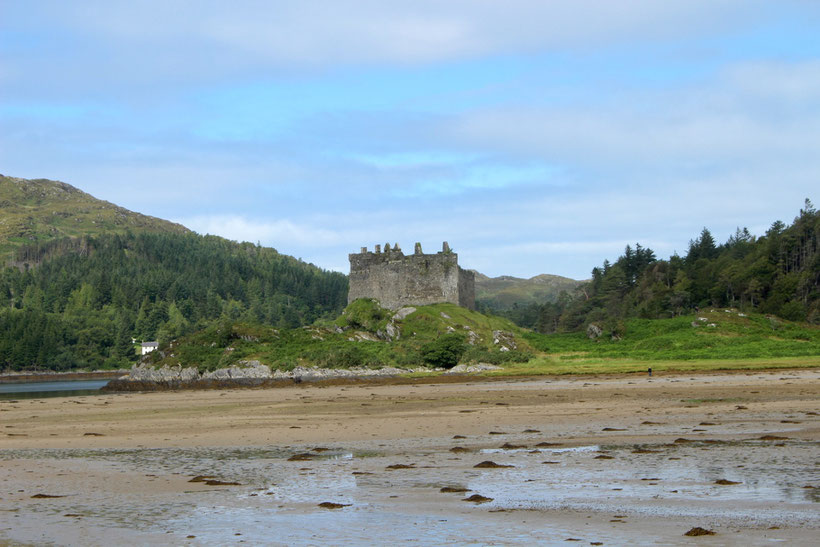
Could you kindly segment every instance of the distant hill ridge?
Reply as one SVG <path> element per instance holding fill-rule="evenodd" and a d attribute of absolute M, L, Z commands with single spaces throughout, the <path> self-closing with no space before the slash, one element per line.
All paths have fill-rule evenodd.
<path fill-rule="evenodd" d="M 123 233 L 127 231 L 189 233 L 187 228 L 179 224 L 134 212 L 106 201 L 98 199 L 64 182 L 42 179 L 29 179 L 0 175 L 0 263 L 9 258 L 15 249 L 25 245 L 67 237 L 93 236 L 102 234 Z"/>
<path fill-rule="evenodd" d="M 492 278 L 475 271 L 476 303 L 497 310 L 510 309 L 514 304 L 525 305 L 536 303 L 541 304 L 557 300 L 562 291 L 572 292 L 584 282 L 552 274 L 541 274 L 528 279 L 506 276 L 501 276 Z"/>

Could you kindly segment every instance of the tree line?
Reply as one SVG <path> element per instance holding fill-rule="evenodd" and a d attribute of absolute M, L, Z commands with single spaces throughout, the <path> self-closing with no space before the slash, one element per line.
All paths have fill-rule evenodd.
<path fill-rule="evenodd" d="M 335 317 L 345 306 L 348 287 L 346 275 L 325 271 L 271 249 L 248 243 L 237 243 L 219 237 L 169 233 L 133 233 L 55 240 L 18 249 L 13 265 L 0 271 L 0 369 L 16 370 L 40 367 L 58 370 L 128 366 L 136 359 L 132 340 L 166 342 L 222 320 L 255 322 L 282 328 L 308 324 L 322 317 Z"/>
<path fill-rule="evenodd" d="M 592 270 L 591 279 L 572 294 L 562 293 L 556 302 L 514 307 L 499 313 L 522 325 L 544 333 L 577 331 L 595 322 L 614 337 L 622 336 L 625 318 L 664 318 L 693 313 L 702 306 L 731 307 L 773 315 L 790 320 L 820 324 L 820 215 L 808 198 L 791 226 L 776 220 L 763 236 L 756 237 L 745 228 L 739 228 L 724 244 L 718 244 L 707 227 L 690 242 L 685 256 L 675 254 L 666 260 L 658 259 L 653 251 L 638 244 L 634 247 L 627 245 L 623 254 L 613 263 L 607 261 Z"/>

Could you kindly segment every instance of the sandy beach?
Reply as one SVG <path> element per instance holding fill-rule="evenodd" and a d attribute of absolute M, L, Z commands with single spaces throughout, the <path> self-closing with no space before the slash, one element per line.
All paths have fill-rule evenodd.
<path fill-rule="evenodd" d="M 709 545 L 813 544 L 820 533 L 820 370 L 737 373 L 553 377 L 427 384 L 296 385 L 274 389 L 137 393 L 0 401 L 0 543 L 111 544 L 361 544 L 405 542 L 451 544 L 644 544 L 677 545 L 705 541 L 683 535 L 694 526 L 710 530 Z M 322 502 L 338 504 L 336 508 L 319 507 Z"/>

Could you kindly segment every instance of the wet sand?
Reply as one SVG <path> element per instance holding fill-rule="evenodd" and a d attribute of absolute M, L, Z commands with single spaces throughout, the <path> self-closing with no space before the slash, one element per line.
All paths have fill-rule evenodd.
<path fill-rule="evenodd" d="M 773 541 L 812 545 L 820 532 L 820 371 L 781 371 L 742 373 L 566 377 L 441 384 L 317 386 L 308 384 L 268 390 L 195 391 L 108 395 L 0 402 L 0 541 L 64 544 L 294 544 L 400 542 L 474 544 L 631 543 L 674 545 L 703 541 L 682 535 L 696 525 L 717 533 L 707 539 L 712 545 L 767 544 Z M 236 485 L 188 481 L 199 474 Z M 341 506 L 332 510 L 318 506 L 323 501 Z M 489 460 L 498 466 L 474 467 Z"/>

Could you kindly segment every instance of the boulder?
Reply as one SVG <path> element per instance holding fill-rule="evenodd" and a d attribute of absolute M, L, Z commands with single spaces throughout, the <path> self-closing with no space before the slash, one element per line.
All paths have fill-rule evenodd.
<path fill-rule="evenodd" d="M 394 321 L 398 321 L 402 320 L 417 310 L 415 307 L 403 307 L 394 313 L 393 318 Z"/>
<path fill-rule="evenodd" d="M 510 332 L 498 330 L 493 330 L 493 345 L 500 345 L 507 348 L 505 351 L 509 351 L 511 349 L 516 349 L 517 347 L 514 334 Z"/>
<path fill-rule="evenodd" d="M 594 340 L 600 337 L 603 333 L 603 329 L 598 325 L 594 323 L 590 323 L 587 328 L 586 332 L 589 339 Z"/>

